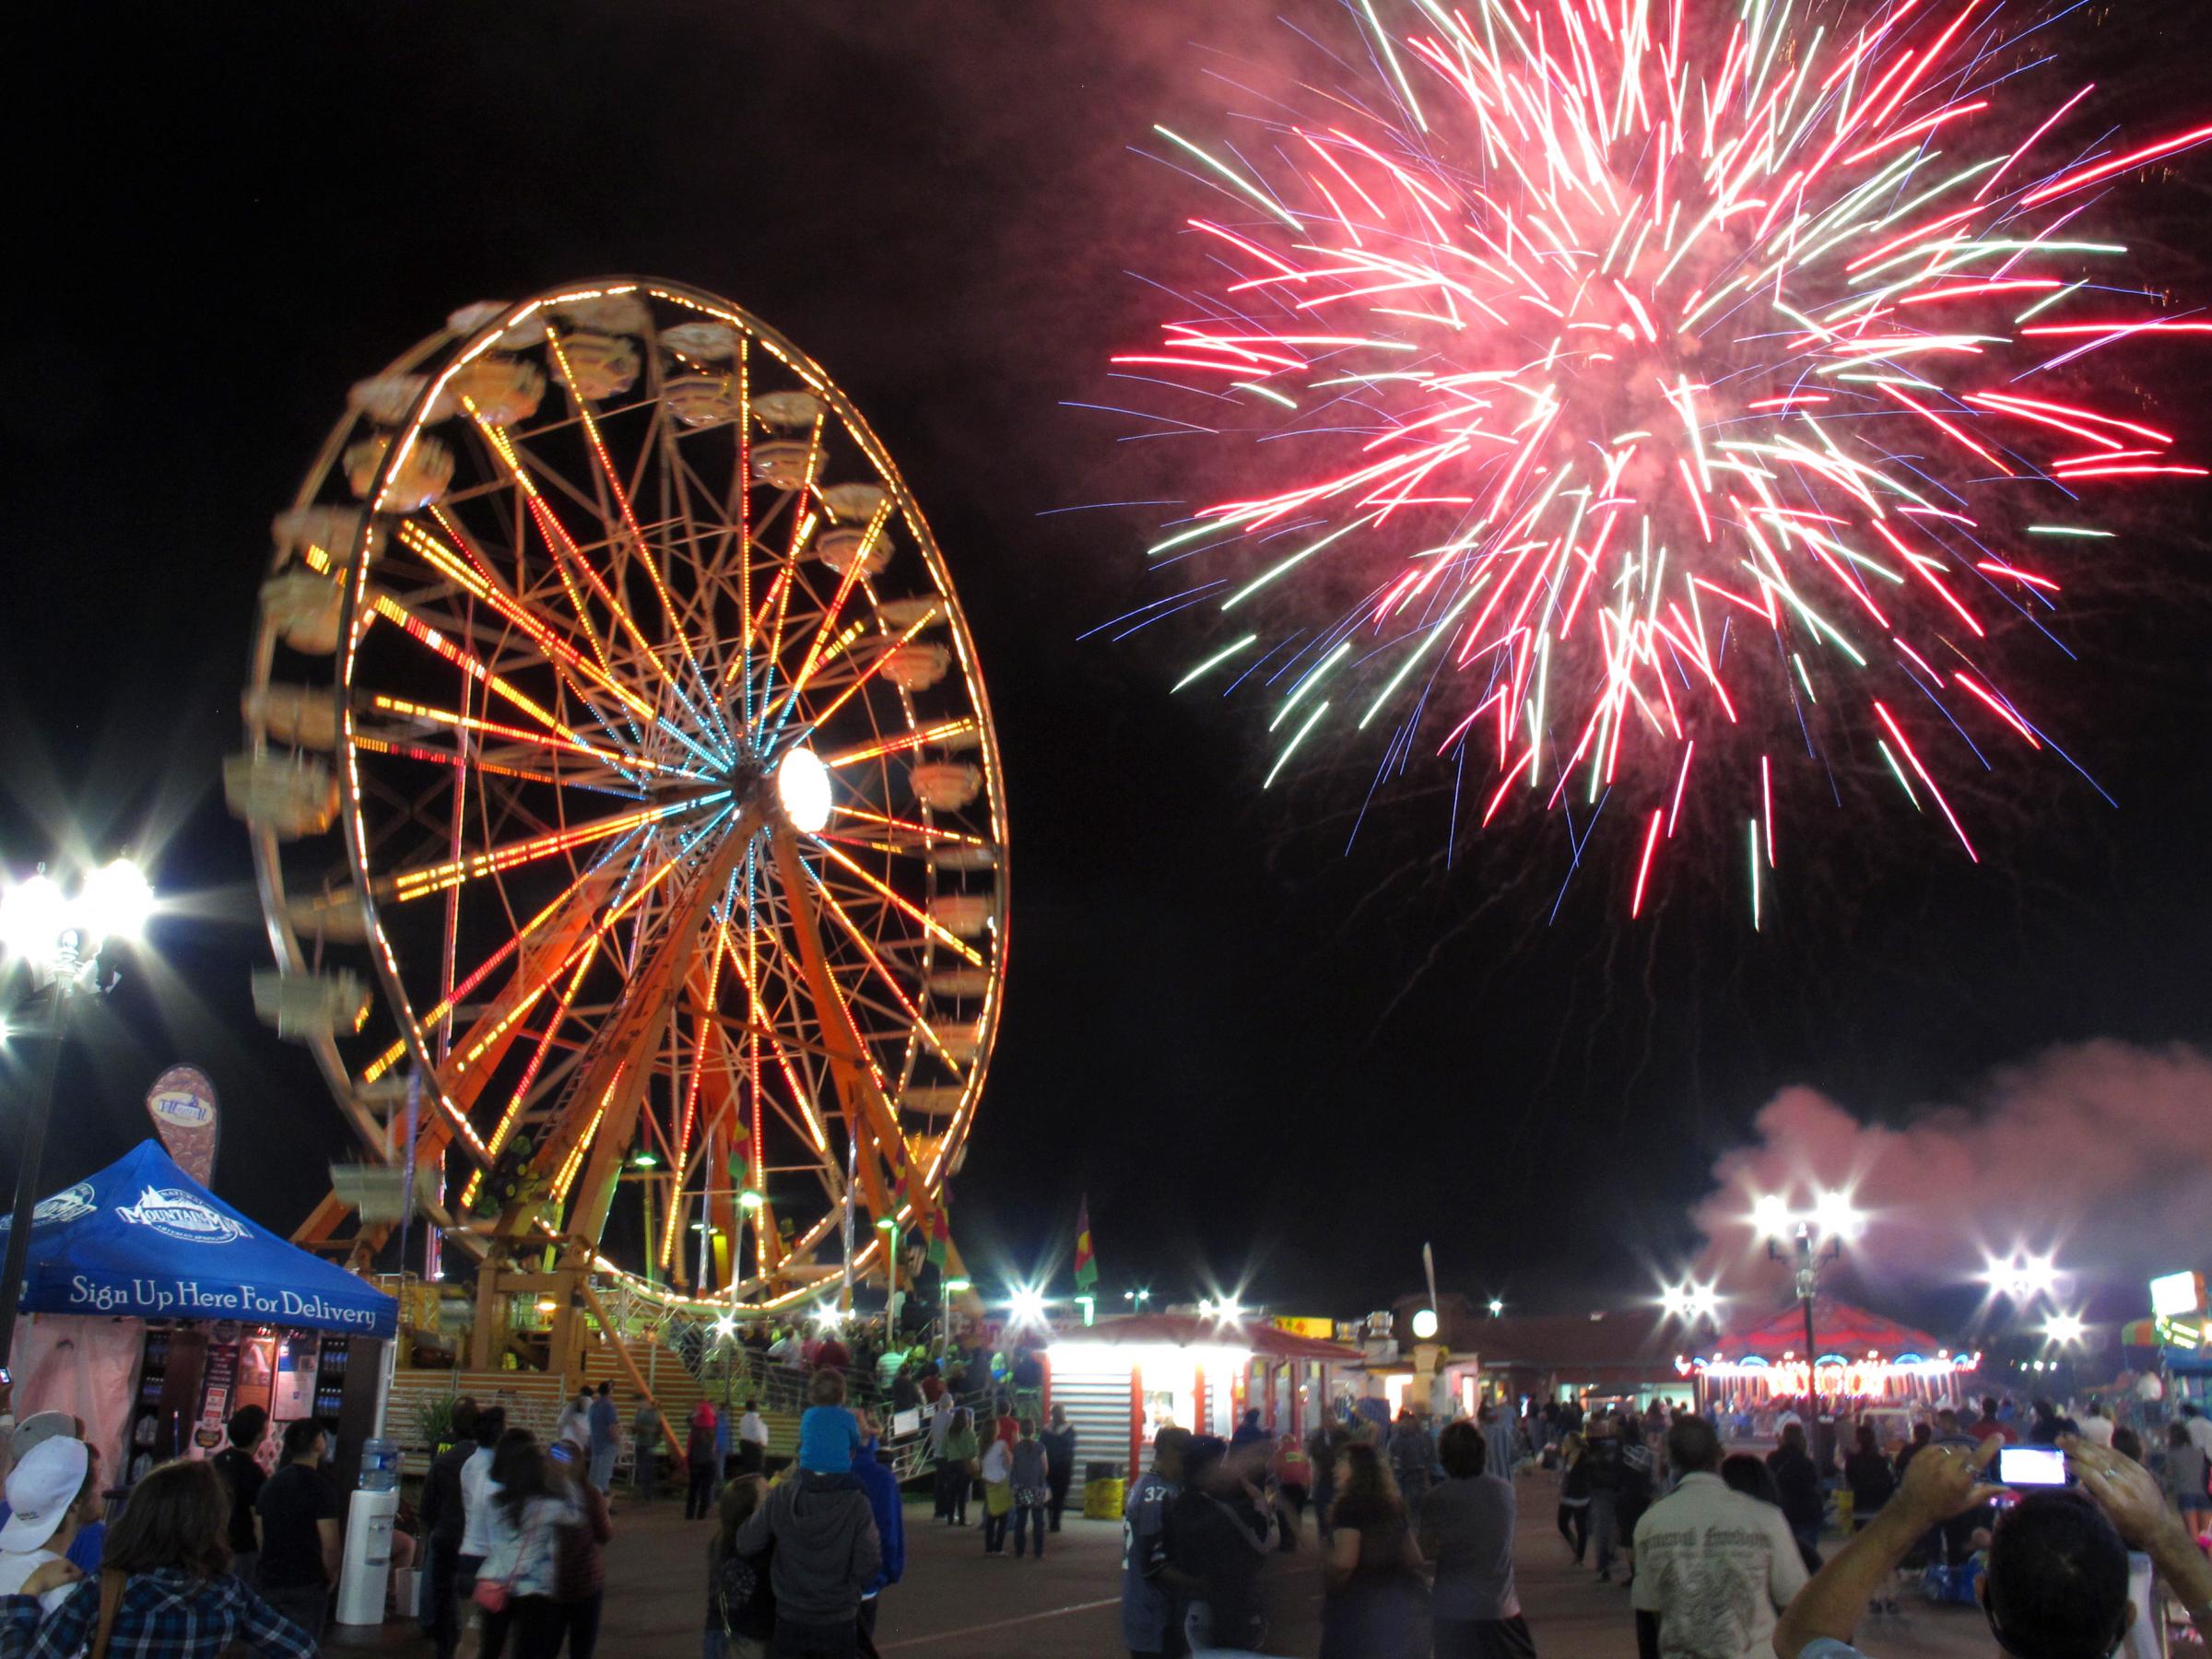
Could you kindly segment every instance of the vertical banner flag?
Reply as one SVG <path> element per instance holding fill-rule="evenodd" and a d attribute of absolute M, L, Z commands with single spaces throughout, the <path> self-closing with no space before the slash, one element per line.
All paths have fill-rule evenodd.
<path fill-rule="evenodd" d="M 1080 1201 L 1074 1261 L 1074 1275 L 1078 1294 L 1090 1294 L 1097 1281 L 1098 1274 L 1094 1257 L 1090 1225 L 1088 1214 L 1087 1194 Z"/>
<path fill-rule="evenodd" d="M 949 1251 L 949 1227 L 947 1210 L 950 1192 L 947 1186 L 940 1188 L 935 1204 L 931 1206 L 927 1219 L 927 1254 L 929 1262 L 942 1271 L 947 1265 Z"/>
<path fill-rule="evenodd" d="M 217 1095 L 211 1080 L 195 1066 L 179 1065 L 167 1069 L 155 1079 L 147 1095 L 147 1108 L 164 1148 L 183 1171 L 205 1188 L 210 1185 L 220 1136 Z"/>

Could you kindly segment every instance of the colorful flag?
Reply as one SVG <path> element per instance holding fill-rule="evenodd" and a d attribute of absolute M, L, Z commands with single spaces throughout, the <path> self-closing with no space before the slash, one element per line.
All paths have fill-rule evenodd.
<path fill-rule="evenodd" d="M 1074 1274 L 1078 1294 L 1088 1294 L 1093 1288 L 1099 1277 L 1095 1262 L 1086 1194 L 1079 1204 L 1078 1220 L 1074 1262 Z"/>
<path fill-rule="evenodd" d="M 927 1218 L 928 1260 L 934 1265 L 943 1270 L 948 1261 L 949 1230 L 946 1208 L 948 1192 L 941 1188 L 935 1205 L 931 1207 Z"/>

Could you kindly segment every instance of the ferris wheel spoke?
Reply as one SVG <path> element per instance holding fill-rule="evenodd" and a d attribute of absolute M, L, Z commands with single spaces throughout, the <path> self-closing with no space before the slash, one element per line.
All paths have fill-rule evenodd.
<path fill-rule="evenodd" d="M 725 788 L 712 794 L 655 806 L 465 854 L 462 858 L 389 873 L 377 883 L 380 895 L 404 903 L 525 864 L 554 856 L 609 837 L 630 834 L 643 827 L 705 807 L 728 796 Z"/>
<path fill-rule="evenodd" d="M 804 1134 L 818 1154 L 827 1156 L 828 1143 L 824 1126 L 815 1103 L 816 1095 L 799 1077 L 775 1022 L 765 1005 L 757 977 L 747 971 L 747 966 L 725 939 L 733 970 L 747 991 L 751 1012 L 751 1031 L 756 1038 L 765 1034 L 775 1061 L 802 1115 L 800 1120 L 792 1120 L 792 1128 Z"/>
<path fill-rule="evenodd" d="M 771 843 L 788 924 L 797 945 L 804 982 L 844 1111 L 849 1134 L 875 1143 L 876 1153 L 888 1159 L 897 1149 L 895 1171 L 904 1167 L 905 1143 L 880 1078 L 830 969 L 794 833 L 783 829 L 773 835 Z M 859 1160 L 859 1171 L 872 1211 L 879 1217 L 891 1213 L 875 1154 Z"/>
<path fill-rule="evenodd" d="M 925 933 L 977 968 L 988 966 L 980 954 L 927 912 L 865 869 L 846 853 L 818 837 L 809 837 L 810 841 L 852 874 L 877 895 L 889 902 L 923 928 Z"/>
<path fill-rule="evenodd" d="M 972 716 L 961 716 L 942 720 L 922 727 L 820 758 L 824 765 L 833 771 L 862 762 L 910 751 L 933 744 L 939 744 L 971 735 L 978 727 Z"/>
<path fill-rule="evenodd" d="M 380 693 L 372 695 L 371 704 L 377 711 L 403 716 L 409 722 L 444 725 L 457 732 L 497 737 L 534 748 L 580 755 L 609 768 L 634 788 L 643 787 L 643 779 L 633 775 L 641 771 L 705 782 L 708 775 L 690 769 L 603 749 L 577 737 L 563 736 L 550 732 L 532 732 L 453 711 L 443 710 Z"/>
<path fill-rule="evenodd" d="M 724 746 L 735 747 L 726 728 L 723 728 L 707 682 L 632 506 L 630 493 L 624 487 L 587 400 L 577 397 L 575 406 L 605 486 L 613 498 L 630 540 L 623 551 L 644 571 L 658 600 L 664 617 L 710 714 L 702 724 L 719 732 Z M 548 346 L 561 366 L 563 381 L 573 382 L 565 351 L 559 338 L 547 328 Z M 697 722 L 700 719 L 699 709 L 669 677 L 669 688 Z M 645 645 L 635 623 L 627 623 L 627 612 L 622 612 L 630 633 L 656 664 L 662 663 L 657 652 Z M 656 427 L 665 418 L 665 406 L 656 398 L 652 418 Z M 612 595 L 602 594 L 613 605 Z"/>
<path fill-rule="evenodd" d="M 553 619 L 503 583 L 475 543 L 441 506 L 429 509 L 439 524 L 467 556 L 465 563 L 420 525 L 403 520 L 396 538 L 438 572 L 497 611 L 524 634 L 565 681 L 588 680 L 636 717 L 651 723 L 658 719 L 653 706 L 560 636 Z M 589 692 L 576 684 L 576 694 L 605 722 Z"/>

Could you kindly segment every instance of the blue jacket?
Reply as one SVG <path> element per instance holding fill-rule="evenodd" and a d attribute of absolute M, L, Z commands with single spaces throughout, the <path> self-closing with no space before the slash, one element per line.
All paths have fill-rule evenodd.
<path fill-rule="evenodd" d="M 904 1559 L 902 1505 L 899 1484 L 891 1470 L 877 1460 L 877 1440 L 867 1438 L 853 1459 L 853 1472 L 867 1499 L 878 1531 L 881 1552 L 881 1566 L 864 1589 L 864 1597 L 872 1596 L 902 1578 Z"/>

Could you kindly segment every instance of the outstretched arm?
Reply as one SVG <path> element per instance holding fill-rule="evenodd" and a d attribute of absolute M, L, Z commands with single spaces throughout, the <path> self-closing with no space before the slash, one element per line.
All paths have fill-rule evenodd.
<path fill-rule="evenodd" d="M 2149 1554 L 2159 1573 L 2187 1609 L 2199 1631 L 2212 1627 L 2212 1562 L 2197 1546 L 2147 1470 L 2116 1452 L 2069 1435 L 2061 1441 L 2079 1477 L 2081 1487 L 2106 1514 L 2129 1546 Z"/>
<path fill-rule="evenodd" d="M 1933 1446 L 1914 1458 L 1900 1493 L 1806 1584 L 1782 1617 L 1773 1639 L 1777 1659 L 1797 1659 L 1808 1643 L 1824 1637 L 1848 1643 L 1872 1594 L 1896 1568 L 1918 1539 L 1933 1526 L 1990 1500 L 2001 1488 L 1982 1485 L 1980 1478 L 2003 1441 L 1994 1435 L 1969 1456 L 1955 1447 Z"/>

